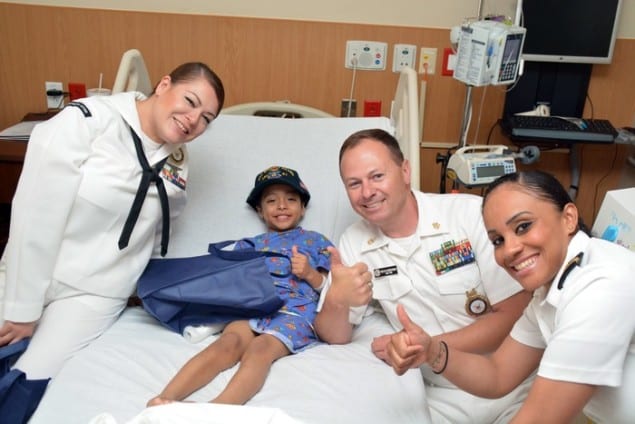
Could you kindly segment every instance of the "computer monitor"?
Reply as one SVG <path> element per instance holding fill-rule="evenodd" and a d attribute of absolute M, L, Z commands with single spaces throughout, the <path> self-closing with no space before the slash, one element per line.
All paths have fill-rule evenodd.
<path fill-rule="evenodd" d="M 587 96 L 587 91 L 593 64 L 609 64 L 612 58 L 622 0 L 519 0 L 518 5 L 522 11 L 520 25 L 527 29 L 523 50 L 524 69 L 515 86 L 511 87 L 507 94 L 503 113 L 504 117 L 517 113 L 530 111 L 540 104 L 550 105 L 551 114 L 555 116 L 582 117 Z"/>
<path fill-rule="evenodd" d="M 522 13 L 520 25 L 526 28 L 527 32 L 523 50 L 523 59 L 527 61 L 570 63 L 606 64 L 611 63 L 616 36 L 622 0 L 517 0 L 522 2 Z"/>

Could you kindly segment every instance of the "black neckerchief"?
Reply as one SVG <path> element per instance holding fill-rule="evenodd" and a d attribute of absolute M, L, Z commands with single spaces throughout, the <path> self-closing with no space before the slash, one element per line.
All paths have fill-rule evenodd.
<path fill-rule="evenodd" d="M 145 156 L 140 139 L 134 130 L 130 127 L 131 134 L 133 139 L 138 160 L 143 171 L 139 185 L 130 211 L 123 228 L 118 244 L 120 250 L 128 246 L 129 239 L 137 220 L 151 182 L 156 184 L 161 205 L 162 213 L 161 257 L 166 255 L 169 238 L 169 206 L 167 194 L 160 172 L 168 158 L 164 158 L 153 167 L 150 166 Z"/>

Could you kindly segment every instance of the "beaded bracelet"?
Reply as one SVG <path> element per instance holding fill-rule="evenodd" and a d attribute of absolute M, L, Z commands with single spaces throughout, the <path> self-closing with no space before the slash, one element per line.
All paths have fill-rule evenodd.
<path fill-rule="evenodd" d="M 442 374 L 445 370 L 448 364 L 449 354 L 448 348 L 447 344 L 443 341 L 440 341 L 440 345 L 441 347 L 439 353 L 435 359 L 435 360 L 432 365 L 432 367 L 433 367 L 438 363 L 440 358 L 444 351 L 445 353 L 445 359 L 444 363 L 442 367 L 439 371 L 435 371 L 434 368 L 432 368 L 432 371 L 436 374 Z"/>

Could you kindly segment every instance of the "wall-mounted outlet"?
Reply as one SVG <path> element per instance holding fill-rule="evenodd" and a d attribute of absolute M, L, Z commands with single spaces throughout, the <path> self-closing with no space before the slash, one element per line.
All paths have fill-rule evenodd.
<path fill-rule="evenodd" d="M 394 46 L 392 70 L 397 73 L 401 72 L 402 68 L 407 67 L 414 69 L 416 61 L 416 45 L 400 44 L 395 44 Z"/>
<path fill-rule="evenodd" d="M 47 108 L 52 109 L 61 109 L 64 105 L 64 101 L 63 84 L 60 82 L 51 82 L 47 81 L 45 84 L 45 93 L 47 100 Z"/>
<path fill-rule="evenodd" d="M 435 73 L 437 50 L 436 48 L 432 48 L 423 47 L 421 50 L 418 74 L 424 74 L 431 75 Z"/>
<path fill-rule="evenodd" d="M 354 99 L 342 99 L 341 106 L 341 111 L 340 116 L 343 117 L 355 117 L 356 115 L 356 100 Z"/>
<path fill-rule="evenodd" d="M 384 70 L 386 65 L 387 43 L 367 41 L 347 41 L 345 63 L 345 67 L 349 69 L 372 70 Z"/>

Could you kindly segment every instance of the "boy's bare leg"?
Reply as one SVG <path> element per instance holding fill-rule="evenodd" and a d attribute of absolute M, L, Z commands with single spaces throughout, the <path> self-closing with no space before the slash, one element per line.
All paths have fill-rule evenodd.
<path fill-rule="evenodd" d="M 183 399 L 210 382 L 221 372 L 235 365 L 244 353 L 255 336 L 247 321 L 236 321 L 227 325 L 220 337 L 215 341 L 189 360 L 178 372 L 159 395 L 148 402 L 149 407 Z"/>
<path fill-rule="evenodd" d="M 256 336 L 249 344 L 240 361 L 239 368 L 228 384 L 226 388 L 214 399 L 210 402 L 216 403 L 233 404 L 244 404 L 256 394 L 262 387 L 268 374 L 272 364 L 275 360 L 288 355 L 290 352 L 282 342 L 272 335 L 266 334 L 262 334 Z"/>

